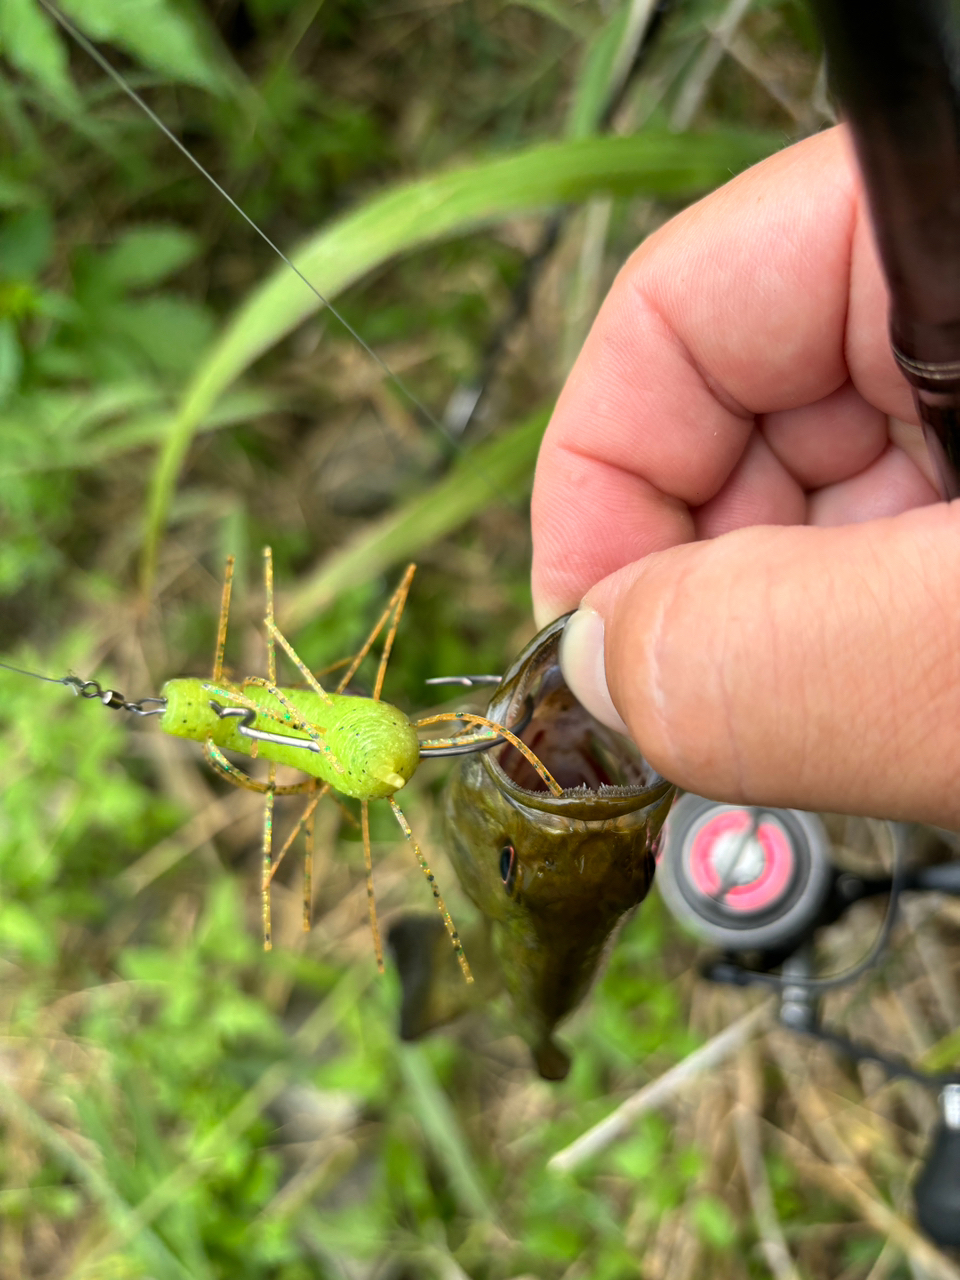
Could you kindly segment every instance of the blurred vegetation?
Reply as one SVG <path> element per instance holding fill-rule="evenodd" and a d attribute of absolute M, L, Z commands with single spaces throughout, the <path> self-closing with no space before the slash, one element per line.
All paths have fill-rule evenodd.
<path fill-rule="evenodd" d="M 387 680 L 390 699 L 422 710 L 428 675 L 501 669 L 530 635 L 526 501 L 539 431 L 606 286 L 630 249 L 684 203 L 827 119 L 816 40 L 795 0 L 661 2 L 641 57 L 634 47 L 654 6 L 570 0 L 396 5 L 357 0 L 72 0 L 61 7 L 275 242 L 290 252 L 403 383 L 391 379 L 35 0 L 3 0 L 0 28 L 0 654 L 35 671 L 95 675 L 133 697 L 156 692 L 164 678 L 209 668 L 224 554 L 239 558 L 228 658 L 238 671 L 261 670 L 259 548 L 269 541 L 277 559 L 280 612 L 305 658 L 319 668 L 355 648 L 406 558 L 421 565 Z M 276 950 L 259 950 L 257 798 L 219 786 L 192 749 L 52 686 L 0 671 L 0 954 L 4 979 L 0 1052 L 0 1276 L 137 1278 L 618 1277 L 764 1274 L 755 1230 L 729 1148 L 730 1090 L 721 1073 L 673 1120 L 653 1116 L 575 1179 L 547 1173 L 546 1158 L 743 1007 L 694 983 L 690 950 L 653 900 L 623 932 L 604 979 L 567 1031 L 576 1067 L 561 1087 L 536 1080 L 499 1004 L 418 1047 L 397 1043 L 395 982 L 375 976 L 358 841 L 334 805 L 321 818 L 312 934 L 299 934 L 299 870 L 293 857 L 275 885 Z M 883 1244 L 856 1213 L 799 1179 L 782 1151 L 768 1163 L 774 1198 L 797 1257 L 810 1274 L 867 1275 Z M 380 911 L 428 900 L 406 852 L 377 820 Z M 409 787 L 408 816 L 442 874 L 434 811 L 444 772 L 432 765 Z M 884 1138 L 876 1177 L 897 1196 L 906 1160 Z M 778 1081 L 757 1085 L 788 1129 L 796 1109 Z M 470 915 L 448 876 L 441 882 L 458 918 Z"/>

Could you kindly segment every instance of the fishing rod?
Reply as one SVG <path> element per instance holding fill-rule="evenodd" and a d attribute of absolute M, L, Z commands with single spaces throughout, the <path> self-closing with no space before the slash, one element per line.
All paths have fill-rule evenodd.
<path fill-rule="evenodd" d="M 960 497 L 960 81 L 960 21 L 950 0 L 811 0 L 825 43 L 830 83 L 851 132 L 867 195 L 880 256 L 891 296 L 890 339 L 897 363 L 911 387 L 943 499 Z"/>

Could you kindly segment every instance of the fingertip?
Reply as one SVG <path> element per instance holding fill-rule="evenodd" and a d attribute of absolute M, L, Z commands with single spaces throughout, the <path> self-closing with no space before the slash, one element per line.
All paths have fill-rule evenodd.
<path fill-rule="evenodd" d="M 536 626 L 538 630 L 542 630 L 556 619 L 562 616 L 565 612 L 569 612 L 569 606 L 565 607 L 557 600 L 545 593 L 538 593 L 534 588 L 533 595 L 533 613 Z"/>
<path fill-rule="evenodd" d="M 560 642 L 559 653 L 561 669 L 567 684 L 578 700 L 597 720 L 619 733 L 629 736 L 629 730 L 613 703 L 606 681 L 604 646 L 604 620 L 598 612 L 590 608 L 580 608 L 569 618 Z"/>

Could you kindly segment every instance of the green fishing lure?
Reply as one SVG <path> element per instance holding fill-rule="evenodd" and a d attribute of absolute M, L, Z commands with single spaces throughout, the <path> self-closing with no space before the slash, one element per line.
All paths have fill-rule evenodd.
<path fill-rule="evenodd" d="M 561 788 L 533 753 L 512 731 L 471 712 L 450 712 L 409 720 L 403 712 L 380 698 L 387 667 L 415 569 L 411 564 L 359 651 L 346 661 L 344 673 L 332 692 L 323 688 L 274 621 L 273 554 L 264 548 L 266 674 L 232 682 L 224 676 L 224 659 L 232 589 L 234 558 L 227 559 L 211 679 L 177 678 L 166 682 L 159 697 L 130 702 L 119 693 L 74 676 L 51 678 L 13 668 L 23 674 L 66 685 L 83 698 L 95 698 L 112 709 L 158 718 L 162 731 L 201 743 L 208 762 L 227 782 L 264 795 L 261 894 L 264 947 L 272 947 L 271 885 L 279 865 L 301 831 L 304 835 L 303 928 L 311 928 L 314 812 L 321 799 L 330 791 L 359 801 L 371 927 L 377 963 L 384 968 L 373 888 L 368 803 L 385 799 L 429 883 L 442 924 L 467 984 L 473 980 L 460 938 L 430 868 L 394 795 L 407 784 L 423 757 L 466 753 L 509 741 L 548 790 L 559 795 Z M 273 814 L 276 796 L 306 795 L 304 811 L 278 853 L 273 850 Z M 371 697 L 346 692 L 347 687 L 382 632 L 384 638 Z M 277 647 L 283 651 L 303 678 L 305 688 L 278 685 Z M 230 760 L 225 751 L 267 760 L 266 778 L 254 778 Z M 453 737 L 421 739 L 417 730 L 442 722 L 455 722 Z M 278 783 L 278 765 L 294 768 L 306 775 L 301 782 Z"/>

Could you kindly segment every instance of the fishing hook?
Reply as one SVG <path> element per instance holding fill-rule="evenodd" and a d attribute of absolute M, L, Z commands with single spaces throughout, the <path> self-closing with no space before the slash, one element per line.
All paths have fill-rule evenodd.
<path fill-rule="evenodd" d="M 248 738 L 296 748 L 305 749 L 318 754 L 322 753 L 322 747 L 311 739 L 268 731 L 254 728 L 257 712 L 251 708 L 226 707 L 211 699 L 209 706 L 220 719 L 235 718 L 239 719 L 238 732 Z"/>
<path fill-rule="evenodd" d="M 239 733 L 250 739 L 269 742 L 277 745 L 303 749 L 316 753 L 322 752 L 322 747 L 311 739 L 254 728 L 257 713 L 251 708 L 226 707 L 212 699 L 208 705 L 220 719 L 236 718 L 240 722 L 237 727 Z M 464 755 L 489 750 L 508 741 L 502 735 L 495 735 L 487 740 L 457 743 L 442 747 L 428 748 L 420 752 L 423 758 L 433 758 Z M 528 725 L 533 713 L 532 700 L 527 699 L 524 716 L 511 730 L 514 734 L 520 732 Z M 433 683 L 440 683 L 448 678 L 441 678 Z M 455 679 L 477 679 L 474 677 L 463 677 Z M 138 714 L 157 714 L 142 711 Z M 90 693 L 81 696 L 95 696 Z M 494 677 L 498 683 L 500 678 Z"/>

